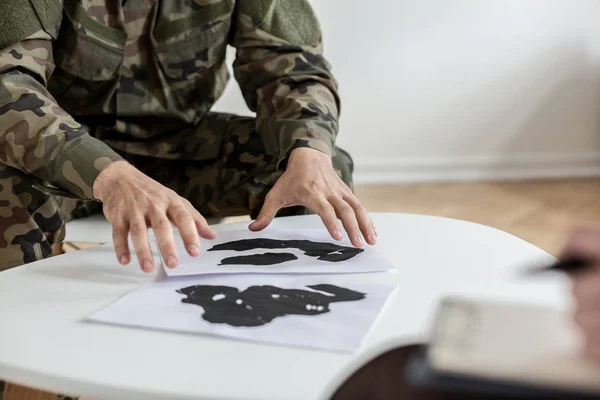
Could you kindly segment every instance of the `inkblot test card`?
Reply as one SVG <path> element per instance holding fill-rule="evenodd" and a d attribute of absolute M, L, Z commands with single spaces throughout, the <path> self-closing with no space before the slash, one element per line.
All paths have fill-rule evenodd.
<path fill-rule="evenodd" d="M 341 352 L 353 352 L 358 351 L 396 287 L 389 285 L 358 283 L 347 274 L 393 270 L 394 266 L 371 247 L 355 248 L 348 240 L 334 241 L 325 230 L 309 229 L 290 230 L 282 229 L 268 229 L 262 232 L 252 232 L 246 229 L 220 232 L 217 239 L 202 241 L 202 251 L 196 258 L 188 255 L 180 238 L 177 243 L 180 262 L 176 269 L 163 268 L 164 273 L 161 280 L 134 290 L 107 307 L 91 315 L 88 319 L 103 323 L 149 329 L 216 336 L 234 339 Z"/>
<path fill-rule="evenodd" d="M 352 353 L 358 350 L 372 329 L 395 290 L 394 286 L 375 284 L 357 284 L 343 277 L 320 279 L 314 277 L 247 275 L 188 277 L 152 283 L 129 293 L 114 303 L 88 317 L 91 321 L 117 325 L 176 332 L 208 335 L 232 339 L 308 348 L 337 352 Z"/>
<path fill-rule="evenodd" d="M 201 242 L 201 254 L 194 258 L 187 253 L 181 238 L 176 239 L 180 261 L 178 267 L 174 269 L 165 268 L 166 276 L 188 276 L 192 275 L 256 273 L 273 274 L 314 274 L 361 273 L 393 270 L 394 266 L 374 249 L 367 245 L 362 249 L 354 247 L 347 238 L 340 241 L 333 240 L 325 229 L 268 229 L 262 232 L 251 232 L 247 229 L 220 232 L 215 240 Z M 163 259 L 162 265 L 166 265 Z"/>

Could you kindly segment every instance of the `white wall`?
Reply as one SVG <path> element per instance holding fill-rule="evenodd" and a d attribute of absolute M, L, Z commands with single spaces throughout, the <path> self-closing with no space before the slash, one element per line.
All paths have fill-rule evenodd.
<path fill-rule="evenodd" d="M 340 82 L 342 101 L 341 129 L 338 144 L 351 152 L 357 164 L 356 179 L 361 182 L 510 178 L 600 174 L 600 0 L 531 0 L 312 0 L 324 30 L 325 52 Z M 245 107 L 233 82 L 216 108 L 238 112 Z"/>

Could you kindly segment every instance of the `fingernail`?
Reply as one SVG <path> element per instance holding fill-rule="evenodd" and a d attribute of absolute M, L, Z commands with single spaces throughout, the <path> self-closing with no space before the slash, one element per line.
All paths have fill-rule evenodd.
<path fill-rule="evenodd" d="M 356 237 L 356 242 L 360 245 L 364 244 L 363 243 L 363 240 L 361 236 L 359 235 L 357 236 Z"/>
<path fill-rule="evenodd" d="M 149 260 L 145 260 L 143 263 L 142 268 L 145 272 L 149 272 L 152 271 L 153 267 L 151 262 Z"/>
<path fill-rule="evenodd" d="M 170 268 L 175 268 L 177 264 L 177 259 L 173 256 L 169 256 L 167 260 L 167 266 Z"/>
<path fill-rule="evenodd" d="M 129 258 L 125 255 L 121 255 L 119 259 L 120 263 L 122 264 L 126 264 L 128 259 Z"/>
<path fill-rule="evenodd" d="M 197 256 L 199 253 L 199 247 L 195 245 L 191 245 L 188 250 L 189 253 L 193 256 Z"/>
<path fill-rule="evenodd" d="M 376 232 L 372 232 L 370 235 L 370 240 L 374 242 L 376 241 L 378 237 Z"/>
<path fill-rule="evenodd" d="M 336 230 L 334 233 L 334 235 L 335 239 L 340 240 L 342 239 L 342 232 L 340 230 Z"/>

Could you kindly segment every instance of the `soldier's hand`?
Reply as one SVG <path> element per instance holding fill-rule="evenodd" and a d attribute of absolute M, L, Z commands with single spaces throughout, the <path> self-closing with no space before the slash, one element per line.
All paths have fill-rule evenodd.
<path fill-rule="evenodd" d="M 156 237 L 159 249 L 168 267 L 173 268 L 178 265 L 178 255 L 175 246 L 171 221 L 178 228 L 189 254 L 196 257 L 200 250 L 199 236 L 212 240 L 216 235 L 199 212 L 188 201 L 144 174 L 125 161 L 119 161 L 110 165 L 99 174 L 93 185 L 94 196 L 103 202 L 103 210 L 113 229 L 113 240 L 118 260 L 123 265 L 128 264 L 131 259 L 127 236 L 131 235 L 138 261 L 143 271 L 148 272 L 153 271 L 154 263 L 148 236 L 148 229 L 152 228 Z"/>
<path fill-rule="evenodd" d="M 306 207 L 319 215 L 332 237 L 337 240 L 342 239 L 342 233 L 339 226 L 338 219 L 340 219 L 353 245 L 357 247 L 363 247 L 362 236 L 371 245 L 376 243 L 377 235 L 372 222 L 367 212 L 346 184 L 339 178 L 334 169 L 330 157 L 316 150 L 308 148 L 298 148 L 291 152 L 286 170 L 267 195 L 265 202 L 256 220 L 248 227 L 255 232 L 267 227 L 281 208 L 300 205 Z"/>
<path fill-rule="evenodd" d="M 572 291 L 575 302 L 575 321 L 583 334 L 585 345 L 584 351 L 586 356 L 600 362 L 600 224 L 579 227 L 571 232 L 560 258 L 564 259 L 577 257 L 593 261 L 591 268 L 572 274 L 573 287 Z"/>

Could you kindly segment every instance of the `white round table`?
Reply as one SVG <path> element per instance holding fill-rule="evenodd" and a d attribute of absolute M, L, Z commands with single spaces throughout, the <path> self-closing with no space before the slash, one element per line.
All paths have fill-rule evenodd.
<path fill-rule="evenodd" d="M 442 296 L 453 294 L 565 307 L 569 306 L 568 280 L 557 274 L 532 279 L 521 277 L 518 269 L 532 262 L 553 261 L 553 257 L 525 241 L 498 230 L 468 222 L 428 216 L 373 213 L 372 217 L 380 237 L 376 249 L 395 264 L 398 271 L 344 276 L 347 281 L 395 283 L 400 289 L 359 353 L 348 355 L 199 336 L 119 327 L 83 322 L 83 318 L 139 286 L 153 280 L 156 276 L 143 274 L 135 264 L 125 267 L 118 265 L 111 249 L 93 248 L 52 258 L 0 273 L 0 378 L 45 390 L 99 399 L 244 399 L 325 399 L 330 397 L 341 383 L 365 362 L 388 349 L 426 339 L 433 314 Z M 278 218 L 272 225 L 285 228 L 322 227 L 317 216 Z M 240 224 L 215 225 L 216 232 L 239 228 Z M 110 236 L 101 239 L 110 242 Z"/>

